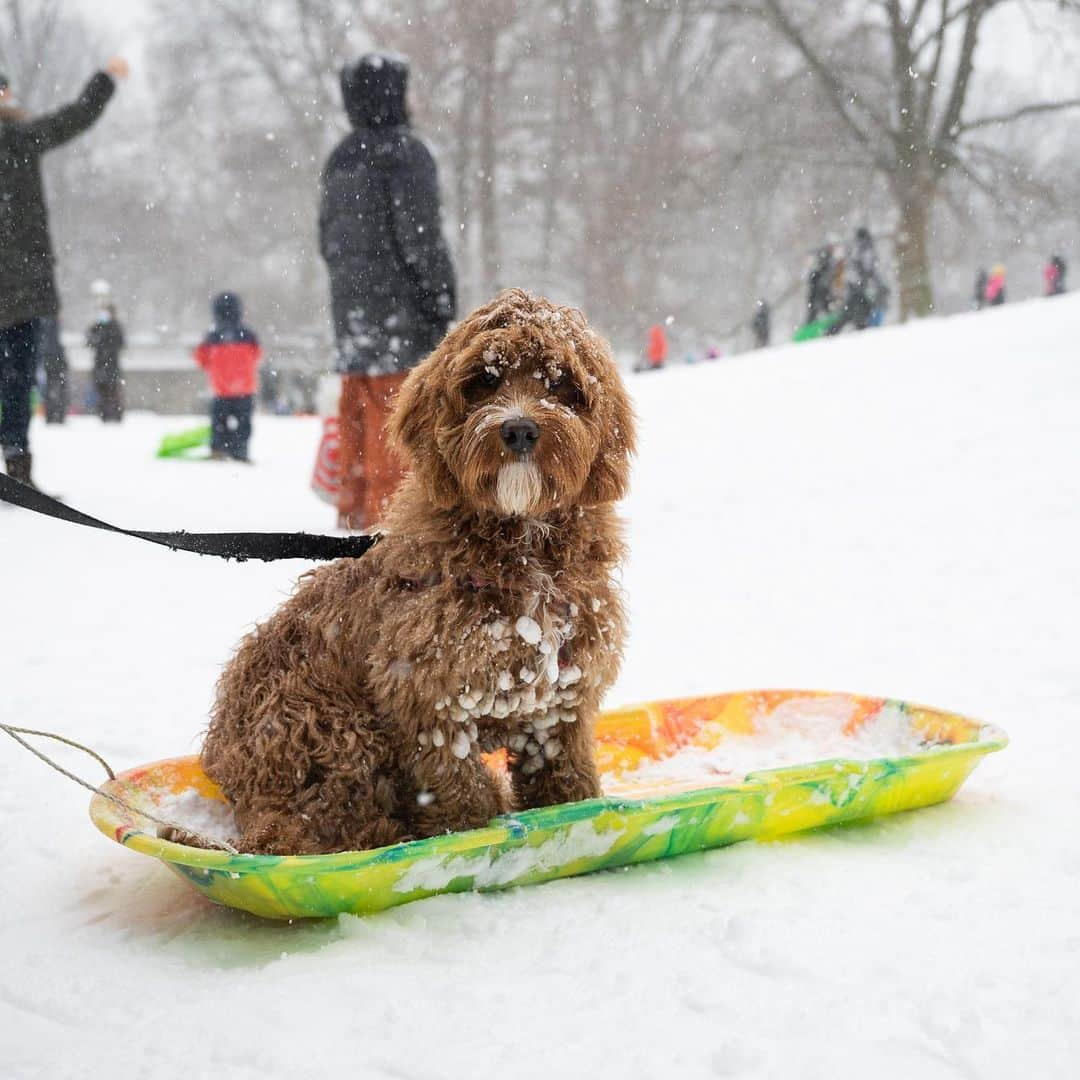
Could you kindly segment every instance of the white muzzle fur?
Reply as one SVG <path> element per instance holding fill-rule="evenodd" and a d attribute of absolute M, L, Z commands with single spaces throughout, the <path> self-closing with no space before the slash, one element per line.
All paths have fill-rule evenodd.
<path fill-rule="evenodd" d="M 542 476 L 536 464 L 530 461 L 513 461 L 501 466 L 498 473 L 496 488 L 496 502 L 505 515 L 519 517 L 526 516 L 539 501 L 542 494 Z"/>

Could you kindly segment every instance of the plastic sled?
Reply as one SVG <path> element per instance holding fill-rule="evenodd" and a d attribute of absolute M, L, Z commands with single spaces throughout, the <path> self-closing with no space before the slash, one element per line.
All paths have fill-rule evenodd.
<path fill-rule="evenodd" d="M 825 336 L 838 319 L 838 315 L 831 314 L 823 316 L 812 322 L 803 325 L 797 328 L 793 336 L 793 342 L 801 342 L 815 339 Z"/>
<path fill-rule="evenodd" d="M 184 432 L 165 435 L 162 439 L 156 454 L 157 458 L 182 458 L 191 456 L 190 451 L 209 447 L 211 439 L 211 426 L 204 425 Z"/>
<path fill-rule="evenodd" d="M 595 725 L 597 763 L 606 797 L 502 816 L 486 827 L 367 851 L 308 856 L 239 855 L 190 847 L 158 838 L 155 824 L 96 794 L 89 814 L 100 831 L 128 848 L 155 857 L 214 902 L 275 919 L 370 913 L 440 893 L 526 885 L 723 846 L 754 838 L 768 838 L 932 805 L 950 799 L 985 754 L 1003 748 L 1008 740 L 999 729 L 941 710 L 878 698 L 804 691 L 754 691 L 650 703 L 603 713 Z M 900 719 L 912 735 L 908 754 L 865 760 L 838 758 L 734 775 L 713 767 L 709 776 L 664 776 L 664 769 L 698 752 L 714 763 L 736 746 L 753 749 L 760 732 L 802 715 L 831 716 L 854 741 L 883 718 Z M 201 771 L 197 757 L 180 757 L 133 769 L 102 786 L 134 807 L 166 817 L 160 805 L 182 795 L 225 803 L 219 790 Z M 503 767 L 498 754 L 488 760 L 493 769 Z"/>

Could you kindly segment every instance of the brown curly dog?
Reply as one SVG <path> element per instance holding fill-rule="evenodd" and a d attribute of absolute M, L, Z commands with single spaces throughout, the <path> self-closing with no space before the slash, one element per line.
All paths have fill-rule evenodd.
<path fill-rule="evenodd" d="M 624 637 L 624 612 L 613 577 L 625 549 L 612 505 L 625 493 L 634 441 L 633 414 L 609 348 L 577 311 L 511 289 L 467 317 L 405 381 L 389 428 L 412 470 L 387 511 L 380 541 L 363 559 L 342 560 L 304 575 L 291 599 L 243 640 L 220 680 L 201 763 L 235 807 L 242 851 L 267 853 L 317 853 L 369 848 L 483 825 L 502 812 L 584 799 L 601 794 L 593 758 L 592 721 L 600 699 L 617 674 Z M 480 754 L 507 748 L 509 786 L 486 766 Z"/>

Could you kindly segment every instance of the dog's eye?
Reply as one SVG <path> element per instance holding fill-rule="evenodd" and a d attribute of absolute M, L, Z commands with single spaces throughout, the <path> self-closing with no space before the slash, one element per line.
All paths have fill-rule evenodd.
<path fill-rule="evenodd" d="M 548 388 L 556 397 L 560 403 L 570 408 L 578 408 L 584 404 L 584 399 L 575 381 L 564 373 L 548 380 Z"/>
<path fill-rule="evenodd" d="M 488 396 L 501 384 L 502 378 L 501 372 L 497 369 L 489 366 L 472 376 L 465 385 L 463 392 L 466 399 L 471 402 L 477 402 Z"/>

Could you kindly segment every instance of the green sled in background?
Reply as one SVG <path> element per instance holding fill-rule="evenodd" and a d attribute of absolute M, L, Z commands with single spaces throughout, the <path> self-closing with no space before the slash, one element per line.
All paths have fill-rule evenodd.
<path fill-rule="evenodd" d="M 794 342 L 813 340 L 825 336 L 838 319 L 838 315 L 830 314 L 821 317 L 796 329 L 793 338 Z"/>
<path fill-rule="evenodd" d="M 211 425 L 203 425 L 184 432 L 164 435 L 156 454 L 157 458 L 192 458 L 190 451 L 209 447 L 211 439 Z"/>

